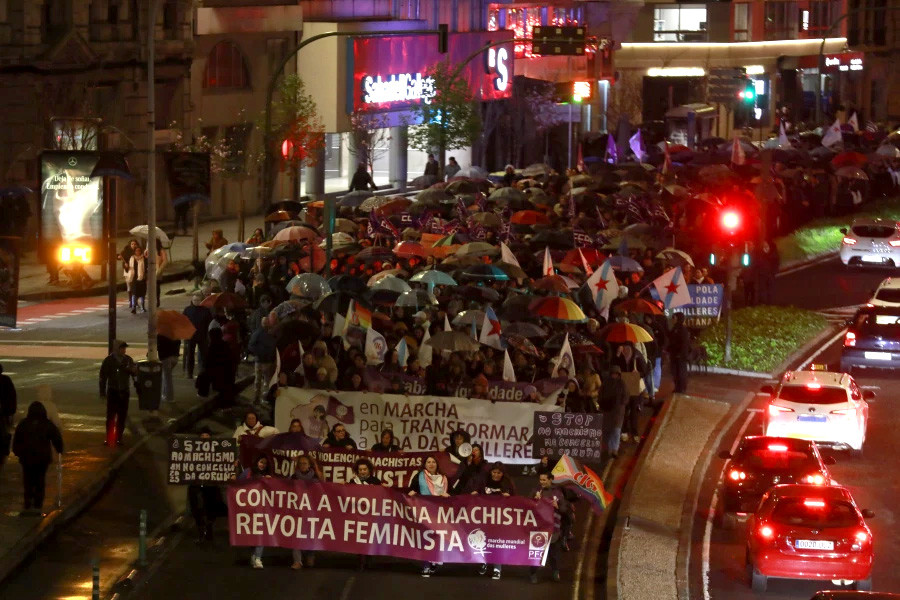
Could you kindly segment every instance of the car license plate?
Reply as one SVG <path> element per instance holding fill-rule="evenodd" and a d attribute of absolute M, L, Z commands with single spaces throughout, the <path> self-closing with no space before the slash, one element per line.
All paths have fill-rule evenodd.
<path fill-rule="evenodd" d="M 883 263 L 882 257 L 875 255 L 864 255 L 860 258 L 863 262 L 876 263 Z"/>
<path fill-rule="evenodd" d="M 891 353 L 885 352 L 871 352 L 867 351 L 864 355 L 866 359 L 873 360 L 880 360 L 891 361 Z"/>
<path fill-rule="evenodd" d="M 834 550 L 834 541 L 818 540 L 795 540 L 795 547 L 798 549 L 825 550 Z"/>
<path fill-rule="evenodd" d="M 826 422 L 828 418 L 824 415 L 798 415 L 798 421 L 805 422 Z"/>

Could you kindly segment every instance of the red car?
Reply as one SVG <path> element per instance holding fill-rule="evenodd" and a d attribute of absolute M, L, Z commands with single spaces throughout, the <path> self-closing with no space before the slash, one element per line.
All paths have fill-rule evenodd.
<path fill-rule="evenodd" d="M 754 592 L 765 592 L 769 577 L 852 582 L 856 590 L 870 590 L 872 585 L 871 574 L 874 557 L 872 534 L 864 519 L 875 516 L 870 510 L 859 510 L 848 489 L 837 486 L 820 486 L 803 484 L 776 485 L 765 494 L 757 511 L 748 521 L 747 567 Z"/>

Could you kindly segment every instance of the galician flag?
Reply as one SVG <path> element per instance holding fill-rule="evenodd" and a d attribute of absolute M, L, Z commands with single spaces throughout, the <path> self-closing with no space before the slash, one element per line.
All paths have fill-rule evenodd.
<path fill-rule="evenodd" d="M 521 268 L 521 266 L 514 254 L 506 244 L 500 241 L 501 255 L 501 261 L 510 264 L 517 266 Z"/>
<path fill-rule="evenodd" d="M 572 458 L 564 453 L 552 470 L 555 482 L 563 484 L 572 484 L 575 491 L 589 500 L 592 508 L 598 514 L 603 512 L 613 500 L 613 496 L 606 491 L 601 479 L 594 471 L 585 465 L 580 465 Z"/>
<path fill-rule="evenodd" d="M 664 273 L 652 282 L 659 295 L 663 300 L 665 309 L 676 308 L 691 303 L 692 300 L 687 287 L 687 283 L 684 279 L 681 267 L 676 267 Z"/>
<path fill-rule="evenodd" d="M 549 247 L 545 247 L 545 252 L 543 258 L 543 276 L 549 276 L 555 274 L 551 256 L 549 251 Z"/>
<path fill-rule="evenodd" d="M 607 260 L 588 278 L 585 284 L 588 288 L 598 309 L 602 310 L 610 305 L 613 300 L 618 296 L 619 287 L 611 264 Z"/>
<path fill-rule="evenodd" d="M 504 349 L 504 356 L 503 371 L 502 375 L 503 381 L 513 383 L 517 382 L 514 370 L 508 351 Z"/>
<path fill-rule="evenodd" d="M 821 142 L 822 146 L 829 147 L 842 142 L 842 136 L 841 127 L 839 121 L 837 119 L 828 129 L 823 136 Z"/>
<path fill-rule="evenodd" d="M 395 347 L 398 357 L 398 363 L 400 366 L 405 368 L 407 364 L 409 352 L 408 351 L 408 345 L 404 336 L 398 343 Z"/>
<path fill-rule="evenodd" d="M 577 248 L 577 249 L 582 262 L 583 268 L 586 274 L 589 276 L 593 274 L 593 270 L 587 261 L 583 253 L 581 247 Z"/>
<path fill-rule="evenodd" d="M 385 337 L 370 327 L 366 330 L 365 353 L 367 364 L 373 365 L 383 363 L 387 348 Z"/>
<path fill-rule="evenodd" d="M 268 384 L 268 388 L 272 388 L 273 386 L 277 385 L 280 372 L 281 372 L 281 363 L 280 352 L 276 347 L 276 356 L 274 372 Z M 301 354 L 301 360 L 302 358 L 302 352 Z M 301 369 L 302 367 L 302 361 L 301 363 Z"/>
<path fill-rule="evenodd" d="M 501 331 L 500 321 L 495 312 L 491 307 L 487 307 L 484 318 L 479 338 L 479 342 L 488 346 L 501 350 L 505 348 L 504 340 L 500 337 Z"/>
<path fill-rule="evenodd" d="M 551 377 L 556 377 L 559 369 L 561 368 L 565 368 L 569 377 L 574 376 L 574 356 L 570 345 L 568 333 L 567 333 L 563 344 L 554 366 Z"/>
<path fill-rule="evenodd" d="M 848 120 L 847 122 L 852 128 L 854 132 L 859 132 L 859 126 L 858 117 L 855 111 Z"/>
<path fill-rule="evenodd" d="M 426 328 L 422 339 L 422 342 L 418 350 L 417 356 L 420 366 L 424 368 L 428 366 L 432 363 L 432 346 L 425 343 L 431 338 L 430 333 L 428 328 Z"/>

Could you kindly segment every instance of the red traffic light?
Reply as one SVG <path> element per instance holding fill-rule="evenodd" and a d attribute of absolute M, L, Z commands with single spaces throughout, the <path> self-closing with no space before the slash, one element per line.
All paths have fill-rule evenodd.
<path fill-rule="evenodd" d="M 741 225 L 741 216 L 737 210 L 731 209 L 727 209 L 721 213 L 721 224 L 724 230 L 729 233 L 735 232 Z"/>

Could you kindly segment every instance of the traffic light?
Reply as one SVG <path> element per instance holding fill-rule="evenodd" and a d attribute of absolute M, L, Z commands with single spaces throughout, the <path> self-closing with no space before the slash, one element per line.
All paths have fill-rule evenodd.
<path fill-rule="evenodd" d="M 449 43 L 449 29 L 448 24 L 442 23 L 438 25 L 438 52 L 445 55 L 448 51 Z"/>
<path fill-rule="evenodd" d="M 734 208 L 724 208 L 720 215 L 720 221 L 722 232 L 727 235 L 732 236 L 736 235 L 742 226 L 742 216 L 738 210 Z"/>
<path fill-rule="evenodd" d="M 756 94 L 754 82 L 750 79 L 746 79 L 741 90 L 739 91 L 738 96 L 744 103 L 750 104 L 754 104 L 756 99 Z"/>
<path fill-rule="evenodd" d="M 579 80 L 579 81 L 572 81 L 572 98 L 573 102 L 579 103 L 583 100 L 592 98 L 592 86 L 590 81 Z"/>

